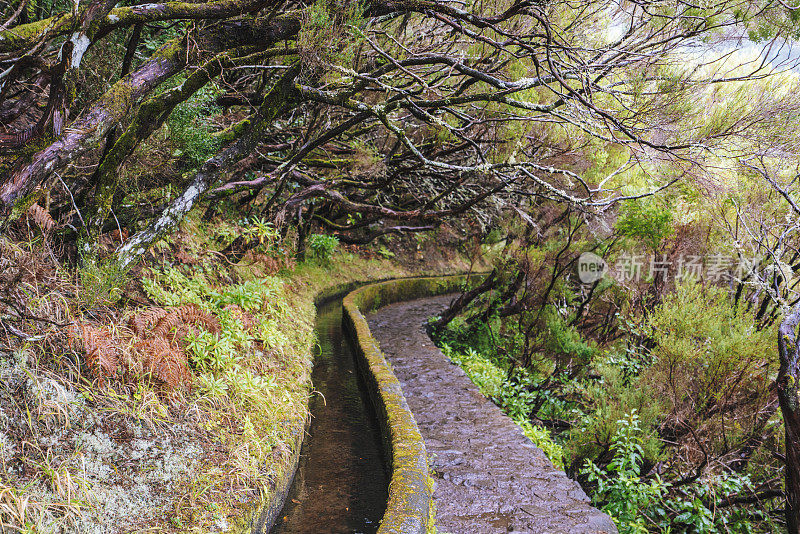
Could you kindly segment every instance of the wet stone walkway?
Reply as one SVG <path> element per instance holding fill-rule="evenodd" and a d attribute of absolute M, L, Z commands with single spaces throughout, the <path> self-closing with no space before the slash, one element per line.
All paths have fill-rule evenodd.
<path fill-rule="evenodd" d="M 542 451 L 528 440 L 517 425 L 481 393 L 461 369 L 451 363 L 434 345 L 423 329 L 427 318 L 442 311 L 453 297 L 446 296 L 416 300 L 387 306 L 368 316 L 370 327 L 402 385 L 403 391 L 418 423 L 434 467 L 436 487 L 434 494 L 438 531 L 454 534 L 516 533 L 588 533 L 617 532 L 609 517 L 591 506 L 589 500 L 578 484 L 553 467 Z"/>

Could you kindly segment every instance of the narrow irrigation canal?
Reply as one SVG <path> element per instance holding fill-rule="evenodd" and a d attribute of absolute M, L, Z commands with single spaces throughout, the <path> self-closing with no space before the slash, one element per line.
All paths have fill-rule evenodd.
<path fill-rule="evenodd" d="M 319 393 L 312 398 L 310 435 L 306 437 L 301 452 L 300 464 L 287 502 L 270 534 L 341 534 L 367 534 L 376 532 L 385 509 L 388 495 L 388 484 L 381 451 L 379 427 L 356 369 L 353 354 L 341 326 L 342 311 L 341 297 L 318 308 L 316 329 L 320 345 L 312 375 L 314 387 Z"/>

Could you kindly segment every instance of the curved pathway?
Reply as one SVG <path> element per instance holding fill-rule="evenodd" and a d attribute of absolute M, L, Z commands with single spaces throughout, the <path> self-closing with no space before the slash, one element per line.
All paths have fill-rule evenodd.
<path fill-rule="evenodd" d="M 517 425 L 481 393 L 461 369 L 451 363 L 433 344 L 423 328 L 427 318 L 443 310 L 454 296 L 450 295 L 416 300 L 389 305 L 368 316 L 371 331 L 394 370 L 425 441 L 435 474 L 436 488 L 434 493 L 438 531 L 454 534 L 516 533 L 613 533 L 618 532 L 609 517 L 591 506 L 587 497 L 578 484 L 553 467 L 542 451 L 528 440 Z"/>

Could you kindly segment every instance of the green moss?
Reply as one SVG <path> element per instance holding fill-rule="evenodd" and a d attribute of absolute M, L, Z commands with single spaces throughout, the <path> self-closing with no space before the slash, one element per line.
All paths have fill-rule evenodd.
<path fill-rule="evenodd" d="M 73 25 L 73 15 L 70 13 L 57 15 L 52 17 L 22 25 L 0 32 L 0 51 L 9 51 L 23 49 L 33 45 L 35 41 L 41 38 L 41 34 L 49 29 L 51 33 L 56 34 L 68 31 Z"/>
<path fill-rule="evenodd" d="M 44 193 L 40 188 L 25 196 L 24 196 L 15 202 L 8 220 L 13 221 L 17 219 L 27 212 L 28 209 L 39 200 Z"/>
<path fill-rule="evenodd" d="M 213 135 L 213 137 L 216 143 L 220 146 L 224 145 L 239 137 L 250 127 L 251 121 L 248 117 Z"/>

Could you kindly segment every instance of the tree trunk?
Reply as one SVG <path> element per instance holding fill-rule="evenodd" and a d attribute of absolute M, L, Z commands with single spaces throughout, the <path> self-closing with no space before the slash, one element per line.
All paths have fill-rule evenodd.
<path fill-rule="evenodd" d="M 10 215 L 13 219 L 15 204 L 29 194 L 45 180 L 88 151 L 96 148 L 111 128 L 120 122 L 143 97 L 162 82 L 183 68 L 185 60 L 186 44 L 183 39 L 177 39 L 168 43 L 136 71 L 121 79 L 108 91 L 74 121 L 61 138 L 34 155 L 29 163 L 18 168 L 0 183 L 0 227 Z"/>
<path fill-rule="evenodd" d="M 800 420 L 799 371 L 800 353 L 797 342 L 797 328 L 800 321 L 800 304 L 798 304 L 779 326 L 779 351 L 780 365 L 776 383 L 781 410 L 784 418 L 786 449 L 785 481 L 786 505 L 785 513 L 788 533 L 793 534 L 800 534 Z"/>
<path fill-rule="evenodd" d="M 170 203 L 166 210 L 148 227 L 132 237 L 116 251 L 117 260 L 122 268 L 130 266 L 147 250 L 151 244 L 176 228 L 191 209 L 203 198 L 210 187 L 215 183 L 227 166 L 250 154 L 261 141 L 268 126 L 290 106 L 296 103 L 298 95 L 294 87 L 294 81 L 299 72 L 299 66 L 296 65 L 289 69 L 282 79 L 276 84 L 266 96 L 248 130 L 238 139 L 219 153 L 205 162 L 195 174 L 190 184 L 182 194 Z"/>
<path fill-rule="evenodd" d="M 480 285 L 462 294 L 451 304 L 449 308 L 442 312 L 439 318 L 431 325 L 434 330 L 439 330 L 445 327 L 474 300 L 474 299 L 492 289 L 496 286 L 496 279 L 497 273 L 494 269 L 483 281 Z"/>

